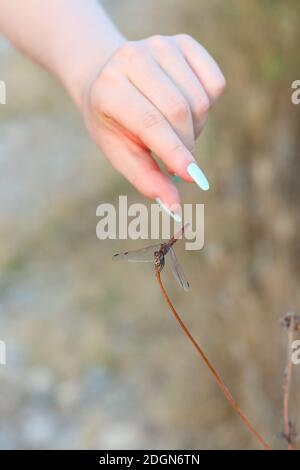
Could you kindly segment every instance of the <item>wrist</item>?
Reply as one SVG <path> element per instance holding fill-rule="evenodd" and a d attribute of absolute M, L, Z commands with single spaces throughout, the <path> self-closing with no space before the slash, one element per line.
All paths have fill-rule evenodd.
<path fill-rule="evenodd" d="M 65 59 L 60 78 L 68 92 L 79 109 L 82 110 L 83 101 L 87 91 L 91 84 L 97 76 L 104 65 L 119 47 L 121 47 L 127 40 L 120 34 L 116 34 L 107 41 L 106 37 L 105 49 L 102 48 L 103 39 L 102 37 L 101 42 L 94 40 L 87 44 L 85 48 L 76 51 L 72 51 Z"/>
<path fill-rule="evenodd" d="M 82 109 L 83 98 L 86 90 L 92 81 L 97 75 L 103 66 L 116 50 L 126 42 L 126 38 L 120 33 L 97 2 L 90 0 L 88 6 L 83 7 L 83 2 L 78 2 L 78 9 L 75 16 L 80 17 L 80 21 L 75 17 L 70 17 L 67 27 L 64 23 L 63 32 L 61 35 L 62 41 L 55 40 L 52 53 L 53 61 L 53 71 L 59 78 L 78 107 Z"/>

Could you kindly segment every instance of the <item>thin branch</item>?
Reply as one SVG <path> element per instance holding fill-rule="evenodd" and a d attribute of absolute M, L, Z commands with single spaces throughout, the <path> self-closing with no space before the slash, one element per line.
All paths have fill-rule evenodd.
<path fill-rule="evenodd" d="M 287 354 L 287 362 L 284 374 L 283 387 L 283 410 L 284 430 L 283 435 L 287 442 L 288 446 L 288 450 L 295 450 L 293 443 L 294 438 L 296 434 L 291 422 L 289 415 L 289 405 L 290 391 L 292 376 L 292 367 L 293 365 L 291 360 L 292 344 L 294 337 L 294 331 L 299 329 L 300 320 L 298 315 L 292 313 L 288 313 L 282 319 L 281 323 L 284 327 L 288 329 Z"/>
<path fill-rule="evenodd" d="M 181 318 L 175 309 L 166 291 L 162 282 L 159 270 L 155 267 L 156 274 L 156 278 L 165 299 L 174 316 L 180 325 L 182 329 L 209 369 L 215 380 L 222 391 L 225 397 L 233 409 L 244 423 L 255 438 L 258 440 L 265 450 L 271 450 L 271 448 L 266 442 L 263 438 L 249 421 L 245 415 L 241 410 L 229 391 L 210 362 L 206 355 L 201 348 L 189 331 L 183 322 Z"/>
<path fill-rule="evenodd" d="M 291 346 L 293 339 L 293 328 L 294 322 L 291 318 L 290 326 L 288 332 L 288 346 L 287 363 L 284 375 L 284 382 L 283 386 L 284 394 L 283 399 L 284 421 L 284 433 L 288 443 L 288 449 L 293 451 L 293 446 L 291 440 L 290 424 L 289 415 L 289 398 L 290 388 L 292 373 L 292 362 L 290 356 Z"/>

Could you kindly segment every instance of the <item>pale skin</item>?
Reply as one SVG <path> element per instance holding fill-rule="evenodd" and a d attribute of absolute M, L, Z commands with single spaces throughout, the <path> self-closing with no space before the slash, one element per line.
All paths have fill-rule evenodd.
<path fill-rule="evenodd" d="M 188 165 L 195 160 L 194 151 L 196 139 L 200 134 L 205 124 L 209 110 L 225 89 L 225 79 L 218 65 L 202 45 L 186 34 L 179 34 L 171 37 L 158 35 L 137 41 L 128 41 L 117 29 L 96 0 L 0 0 L 0 31 L 18 48 L 47 69 L 61 81 L 81 112 L 90 134 L 115 169 L 121 173 L 140 193 L 151 199 L 158 198 L 176 213 L 180 206 L 180 196 L 169 175 L 162 172 L 153 158 L 153 154 L 164 163 L 170 174 L 176 174 L 189 183 L 193 181 L 187 170 Z"/>

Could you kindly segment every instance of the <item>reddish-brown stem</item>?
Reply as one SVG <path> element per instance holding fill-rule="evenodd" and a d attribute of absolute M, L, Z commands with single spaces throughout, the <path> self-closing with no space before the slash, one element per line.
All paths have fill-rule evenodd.
<path fill-rule="evenodd" d="M 174 316 L 180 325 L 182 329 L 197 351 L 209 369 L 228 402 L 244 423 L 255 438 L 258 440 L 265 450 L 271 450 L 271 448 L 250 422 L 243 412 L 241 410 L 229 391 L 210 362 L 206 355 L 183 322 L 181 318 L 175 309 L 166 291 L 162 282 L 159 270 L 156 267 L 156 277 L 159 284 L 161 290 L 166 301 Z"/>
<path fill-rule="evenodd" d="M 292 432 L 291 425 L 289 417 L 289 403 L 290 387 L 292 375 L 291 349 L 293 340 L 294 326 L 294 319 L 292 314 L 291 316 L 288 331 L 288 338 L 287 359 L 287 363 L 284 375 L 283 392 L 283 405 L 284 427 L 284 435 L 287 440 L 288 446 L 288 450 L 294 450 L 292 439 Z"/>

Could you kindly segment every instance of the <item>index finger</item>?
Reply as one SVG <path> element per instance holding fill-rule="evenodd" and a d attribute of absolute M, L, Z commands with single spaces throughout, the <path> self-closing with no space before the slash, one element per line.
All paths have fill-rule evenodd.
<path fill-rule="evenodd" d="M 127 80 L 124 80 L 111 90 L 111 96 L 109 90 L 101 99 L 100 110 L 114 119 L 130 132 L 135 135 L 175 173 L 187 181 L 196 181 L 195 176 L 191 176 L 189 168 L 191 164 L 195 164 L 195 159 L 179 138 L 171 126 L 157 108 Z M 197 183 L 201 186 L 198 179 Z"/>

